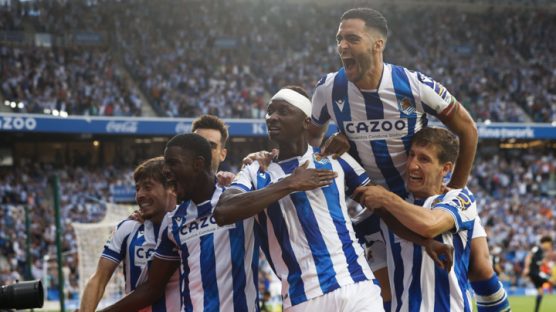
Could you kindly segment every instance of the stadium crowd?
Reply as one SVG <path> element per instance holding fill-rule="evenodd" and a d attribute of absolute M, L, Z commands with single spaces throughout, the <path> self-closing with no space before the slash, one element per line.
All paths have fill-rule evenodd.
<path fill-rule="evenodd" d="M 61 209 L 63 233 L 62 245 L 65 258 L 68 286 L 75 291 L 78 279 L 75 234 L 70 223 L 75 222 L 88 223 L 101 221 L 107 207 L 102 203 L 111 201 L 110 185 L 133 185 L 130 168 L 88 169 L 70 166 L 55 169 L 51 166 L 35 166 L 0 171 L 0 284 L 10 283 L 24 276 L 26 264 L 25 206 L 29 206 L 30 220 L 31 271 L 33 278 L 42 278 L 45 256 L 55 257 L 55 230 L 54 215 L 47 178 L 54 173 L 60 174 Z M 556 224 L 553 217 L 556 200 L 546 187 L 555 185 L 556 179 L 555 155 L 541 156 L 531 153 L 515 160 L 496 157 L 477 157 L 475 168 L 469 184 L 478 201 L 479 212 L 488 234 L 490 247 L 500 260 L 501 279 L 513 286 L 528 286 L 529 280 L 522 276 L 524 260 L 529 250 L 537 243 L 540 236 L 549 235 L 556 238 Z M 261 269 L 261 294 L 270 287 L 268 270 Z M 51 285 L 56 284 L 56 271 L 52 267 L 47 273 Z"/>
<path fill-rule="evenodd" d="M 158 1 L 134 0 L 125 2 L 103 1 L 66 1 L 42 1 L 24 8 L 15 6 L 2 9 L 2 23 L 16 29 L 24 24 L 37 31 L 61 35 L 71 30 L 90 31 L 107 34 L 106 43 L 110 48 L 104 51 L 70 48 L 3 47 L 2 79 L 12 86 L 2 88 L 4 99 L 17 102 L 22 101 L 29 107 L 53 105 L 43 98 L 62 97 L 57 103 L 71 107 L 70 114 L 110 115 L 140 115 L 141 103 L 133 86 L 137 85 L 159 116 L 190 117 L 205 113 L 234 118 L 259 118 L 268 97 L 284 84 L 299 84 L 311 91 L 321 74 L 337 70 L 339 66 L 334 39 L 337 20 L 345 8 L 355 6 L 358 2 L 329 5 L 315 5 L 288 3 L 229 1 Z M 467 11 L 460 11 L 439 7 L 381 5 L 381 9 L 390 22 L 392 37 L 387 46 L 386 61 L 413 68 L 429 75 L 446 86 L 470 110 L 477 121 L 510 122 L 551 122 L 556 120 L 556 44 L 550 37 L 556 30 L 556 19 L 553 12 L 541 8 Z M 36 79 L 56 77 L 49 88 L 32 88 L 21 78 L 30 76 Z M 29 73 L 29 58 L 42 68 L 52 69 Z M 126 69 L 134 79 L 130 82 L 119 73 L 121 67 Z M 412 15 L 411 27 L 407 27 L 406 16 L 409 9 Z M 87 79 L 77 80 L 81 72 L 88 72 Z M 68 102 L 58 93 L 70 94 Z M 94 95 L 87 97 L 81 95 L 85 90 Z M 57 77 L 55 72 L 63 72 L 63 77 Z"/>

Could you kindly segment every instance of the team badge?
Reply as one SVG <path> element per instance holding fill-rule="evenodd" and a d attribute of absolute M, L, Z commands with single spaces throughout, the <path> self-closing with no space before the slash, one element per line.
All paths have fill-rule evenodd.
<path fill-rule="evenodd" d="M 398 105 L 399 109 L 403 114 L 408 115 L 414 114 L 416 110 L 415 104 L 413 101 L 406 97 L 405 97 L 400 101 L 398 101 Z"/>
<path fill-rule="evenodd" d="M 323 165 L 329 163 L 329 162 L 328 158 L 322 156 L 318 153 L 314 153 L 316 154 L 313 154 L 313 158 L 315 162 Z"/>

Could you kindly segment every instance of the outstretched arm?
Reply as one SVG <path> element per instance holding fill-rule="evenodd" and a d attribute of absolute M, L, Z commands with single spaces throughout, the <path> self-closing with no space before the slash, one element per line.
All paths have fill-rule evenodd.
<path fill-rule="evenodd" d="M 289 176 L 262 189 L 250 192 L 245 192 L 235 189 L 229 189 L 224 192 L 215 208 L 214 216 L 218 225 L 224 225 L 233 223 L 239 220 L 245 219 L 255 215 L 262 211 L 271 204 L 293 192 L 309 190 L 329 185 L 336 176 L 335 172 L 329 170 L 313 169 L 307 169 L 308 161 L 299 167 Z"/>
<path fill-rule="evenodd" d="M 119 263 L 109 260 L 105 258 L 101 257 L 99 260 L 96 271 L 95 272 L 88 281 L 85 287 L 81 301 L 79 312 L 91 312 L 95 311 L 104 293 L 106 285 L 107 285 L 113 273 L 117 267 Z"/>
<path fill-rule="evenodd" d="M 149 269 L 148 280 L 139 286 L 133 291 L 119 301 L 103 310 L 101 311 L 120 311 L 124 312 L 129 311 L 136 311 L 154 303 L 164 294 L 165 287 L 174 272 L 178 269 L 180 262 L 178 261 L 173 261 L 163 260 L 155 256 Z"/>

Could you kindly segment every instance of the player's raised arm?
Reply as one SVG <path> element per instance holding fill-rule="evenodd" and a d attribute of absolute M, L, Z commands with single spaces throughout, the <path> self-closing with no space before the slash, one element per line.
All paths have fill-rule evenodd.
<path fill-rule="evenodd" d="M 452 176 L 450 181 L 447 187 L 454 188 L 462 188 L 466 186 L 468 178 L 472 168 L 477 148 L 478 138 L 478 133 L 476 124 L 467 111 L 458 101 L 454 100 L 452 111 L 447 114 L 440 114 L 437 116 L 446 126 L 446 127 L 459 137 L 459 151 Z"/>
<path fill-rule="evenodd" d="M 105 258 L 101 257 L 99 260 L 96 271 L 95 272 L 88 281 L 83 292 L 83 296 L 81 300 L 79 312 L 84 312 L 95 311 L 104 293 L 106 287 L 113 273 L 117 267 L 119 263 L 109 260 Z"/>
<path fill-rule="evenodd" d="M 100 311 L 119 311 L 123 312 L 132 311 L 136 311 L 154 303 L 164 294 L 165 287 L 170 278 L 179 267 L 180 261 L 178 260 L 164 260 L 157 257 L 153 257 L 152 263 L 149 269 L 148 280 L 139 286 L 132 292 L 114 304 Z"/>

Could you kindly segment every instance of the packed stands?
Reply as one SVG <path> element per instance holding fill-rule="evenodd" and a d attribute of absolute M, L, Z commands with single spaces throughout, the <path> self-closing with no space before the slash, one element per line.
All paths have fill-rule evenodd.
<path fill-rule="evenodd" d="M 96 34 L 108 48 L 102 51 L 90 47 L 70 48 L 63 52 L 56 48 L 5 47 L 3 53 L 2 78 L 12 84 L 11 88 L 2 88 L 2 94 L 6 100 L 30 106 L 67 108 L 68 114 L 115 115 L 141 115 L 141 101 L 133 86 L 138 87 L 159 116 L 188 117 L 206 113 L 230 118 L 258 118 L 270 94 L 285 84 L 299 84 L 310 90 L 321 75 L 339 68 L 334 39 L 339 17 L 344 10 L 358 3 L 349 3 L 316 5 L 309 3 L 230 1 L 188 1 L 166 0 L 158 1 L 134 0 L 125 2 L 100 1 L 87 5 L 80 1 L 40 1 L 19 15 L 3 13 L 2 23 L 9 25 L 27 25 L 36 32 L 47 32 L 58 38 L 74 31 Z M 543 10 L 537 1 L 528 9 L 518 0 L 519 8 L 510 6 L 503 9 L 462 9 L 457 11 L 423 1 L 424 5 L 378 5 L 390 22 L 391 33 L 386 52 L 386 61 L 400 64 L 427 74 L 445 85 L 471 112 L 477 121 L 510 122 L 551 122 L 556 120 L 556 59 L 556 42 L 550 38 L 556 30 L 555 10 Z M 41 76 L 56 77 L 51 88 L 30 89 L 21 78 L 30 76 L 38 80 Z M 24 71 L 31 61 L 52 70 L 42 70 L 38 73 Z M 73 96 L 67 100 L 52 100 L 60 89 Z M 76 104 L 84 88 L 94 95 L 85 98 L 86 104 Z M 80 83 L 72 80 L 83 72 L 87 72 L 89 80 Z M 133 77 L 133 81 L 126 81 L 123 68 Z M 66 80 L 55 75 L 56 70 L 65 72 Z M 26 94 L 19 94 L 10 89 L 28 90 Z M 412 15 L 410 28 L 406 22 L 408 13 Z"/>

